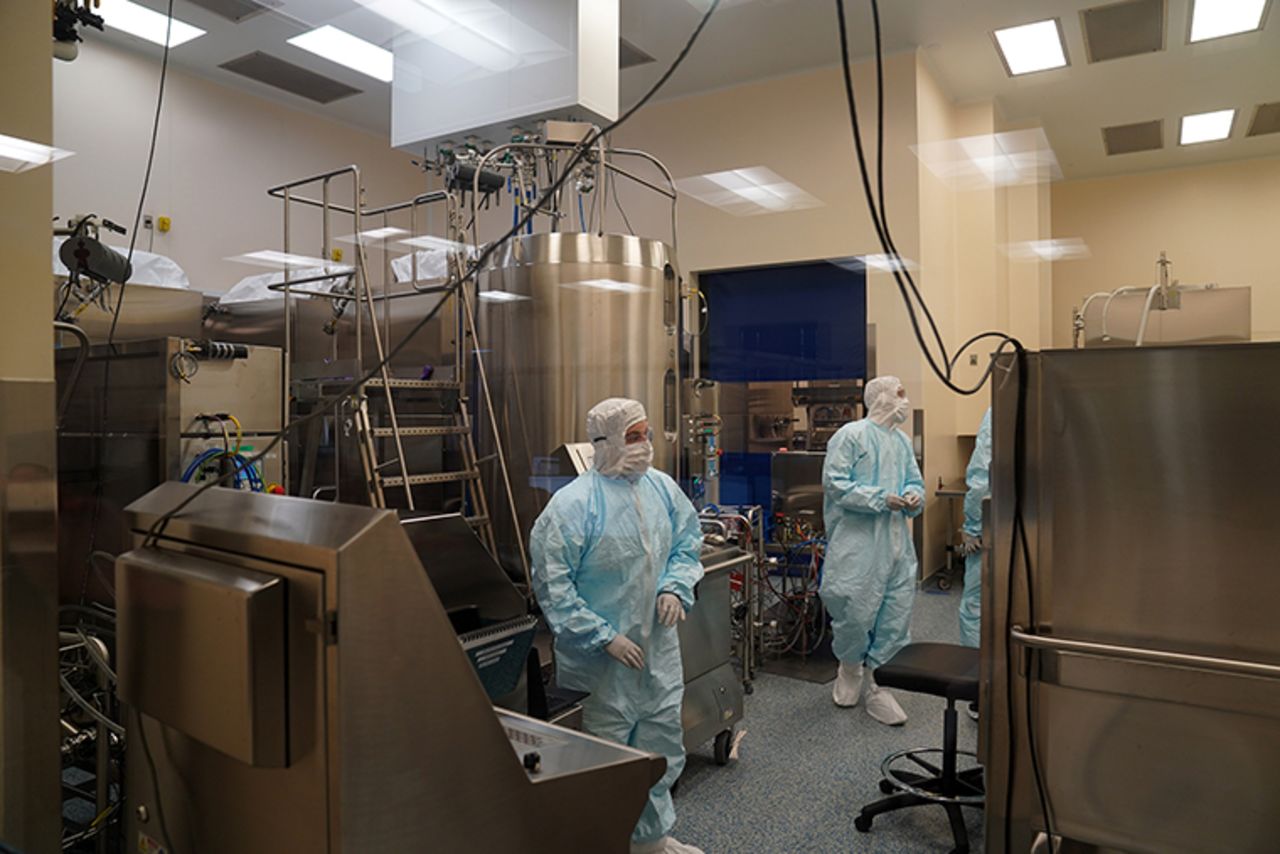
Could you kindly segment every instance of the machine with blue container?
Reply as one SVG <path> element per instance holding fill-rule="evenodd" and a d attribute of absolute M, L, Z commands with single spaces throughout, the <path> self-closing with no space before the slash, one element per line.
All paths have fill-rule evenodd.
<path fill-rule="evenodd" d="M 854 418 L 863 383 L 869 375 L 865 266 L 858 257 L 702 272 L 698 276 L 698 289 L 708 306 L 698 349 L 698 376 L 718 387 L 719 503 L 771 507 L 773 453 L 783 450 L 823 451 L 826 440 L 841 423 Z"/>

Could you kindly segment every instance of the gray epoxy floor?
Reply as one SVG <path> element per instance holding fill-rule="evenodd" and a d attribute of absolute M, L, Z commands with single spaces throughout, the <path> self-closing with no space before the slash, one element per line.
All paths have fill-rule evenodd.
<path fill-rule="evenodd" d="M 946 814 L 941 807 L 919 807 L 876 818 L 871 834 L 857 833 L 852 822 L 863 804 L 879 798 L 880 762 L 887 754 L 910 747 L 941 747 L 943 701 L 937 698 L 898 692 L 899 701 L 911 719 L 902 727 L 887 727 L 871 719 L 861 707 L 838 709 L 831 700 L 831 686 L 760 673 L 753 694 L 747 697 L 739 759 L 724 767 L 715 766 L 709 744 L 691 753 L 676 798 L 678 821 L 674 836 L 714 854 L 729 852 L 948 852 L 954 847 Z M 947 593 L 921 592 L 917 594 L 912 625 L 912 640 L 958 642 L 956 619 L 959 591 Z M 972 851 L 982 851 L 982 813 L 966 810 Z M 960 749 L 974 750 L 976 725 L 962 713 L 960 727 Z"/>

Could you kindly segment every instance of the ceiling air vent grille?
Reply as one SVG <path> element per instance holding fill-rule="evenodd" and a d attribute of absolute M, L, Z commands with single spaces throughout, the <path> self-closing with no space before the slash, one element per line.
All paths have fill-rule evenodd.
<path fill-rule="evenodd" d="M 1088 62 L 1097 62 L 1161 51 L 1165 48 L 1165 0 L 1126 0 L 1122 2 L 1087 9 L 1081 12 Z"/>
<path fill-rule="evenodd" d="M 1247 134 L 1249 136 L 1258 136 L 1280 132 L 1280 102 L 1257 105 L 1256 109 Z"/>
<path fill-rule="evenodd" d="M 240 23 L 263 12 L 278 8 L 281 4 L 279 0 L 188 0 L 189 3 L 226 19 L 234 23 Z"/>
<path fill-rule="evenodd" d="M 322 104 L 327 104 L 362 91 L 312 71 L 261 52 L 254 52 L 221 64 L 221 68 L 254 80 Z"/>
<path fill-rule="evenodd" d="M 1163 122 L 1156 120 L 1103 128 L 1104 146 L 1108 155 L 1114 155 L 1161 149 L 1163 145 Z"/>

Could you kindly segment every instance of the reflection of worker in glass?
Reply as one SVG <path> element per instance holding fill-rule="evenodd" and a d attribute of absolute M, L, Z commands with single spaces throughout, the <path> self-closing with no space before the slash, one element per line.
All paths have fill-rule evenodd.
<path fill-rule="evenodd" d="M 962 644 L 972 647 L 980 647 L 981 578 L 982 556 L 983 502 L 990 494 L 990 468 L 992 449 L 991 411 L 989 407 L 982 419 L 975 446 L 966 471 L 967 490 L 964 501 L 963 550 L 965 557 L 964 587 L 959 610 L 959 625 Z"/>
<path fill-rule="evenodd" d="M 921 514 L 925 489 L 909 438 L 898 427 L 911 411 L 904 387 L 895 376 L 872 379 L 865 388 L 866 418 L 842 426 L 829 442 L 823 471 L 824 511 L 828 545 L 820 594 L 833 623 L 833 649 L 840 662 L 832 694 L 837 706 L 856 706 L 862 693 L 864 664 L 874 669 L 889 660 L 909 642 L 909 628 L 918 566 L 907 519 Z M 865 708 L 874 719 L 889 725 L 903 724 L 908 718 L 894 697 L 872 681 Z"/>
<path fill-rule="evenodd" d="M 587 431 L 595 453 L 592 468 L 556 493 L 536 522 L 531 537 L 534 592 L 555 636 L 558 683 L 563 687 L 592 693 L 583 703 L 583 728 L 593 735 L 667 757 L 667 771 L 652 790 L 632 837 L 632 852 L 701 853 L 668 836 L 676 820 L 670 789 L 685 765 L 682 722 L 683 672 L 676 625 L 694 605 L 694 586 L 702 579 L 700 526 L 695 509 L 669 476 L 650 467 L 653 455 L 649 425 L 643 405 L 631 400 L 607 399 L 587 414 Z"/>

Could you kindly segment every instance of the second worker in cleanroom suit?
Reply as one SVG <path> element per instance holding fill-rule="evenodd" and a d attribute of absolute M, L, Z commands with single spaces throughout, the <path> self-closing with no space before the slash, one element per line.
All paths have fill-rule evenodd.
<path fill-rule="evenodd" d="M 640 402 L 610 398 L 589 410 L 586 427 L 595 453 L 592 468 L 555 493 L 534 526 L 531 538 L 533 585 L 539 603 L 554 634 L 558 684 L 591 694 L 583 703 L 583 728 L 592 735 L 665 756 L 668 768 L 653 789 L 632 836 L 632 851 L 657 854 L 701 854 L 699 849 L 679 843 L 669 835 L 676 820 L 670 789 L 685 765 L 682 719 L 683 671 L 676 625 L 694 605 L 694 588 L 702 577 L 700 524 L 694 507 L 669 476 L 651 468 L 653 452 L 646 413 Z"/>
<path fill-rule="evenodd" d="M 828 542 L 820 594 L 832 619 L 833 650 L 840 663 L 832 694 L 837 706 L 854 706 L 860 701 L 865 666 L 873 669 L 887 662 L 907 644 L 918 566 L 908 522 L 923 510 L 924 486 L 910 440 L 898 427 L 912 411 L 903 386 L 896 376 L 872 379 L 864 390 L 867 417 L 840 427 L 828 444 L 823 474 L 825 524 Z M 865 708 L 874 719 L 889 725 L 903 724 L 907 718 L 894 696 L 871 681 Z"/>

